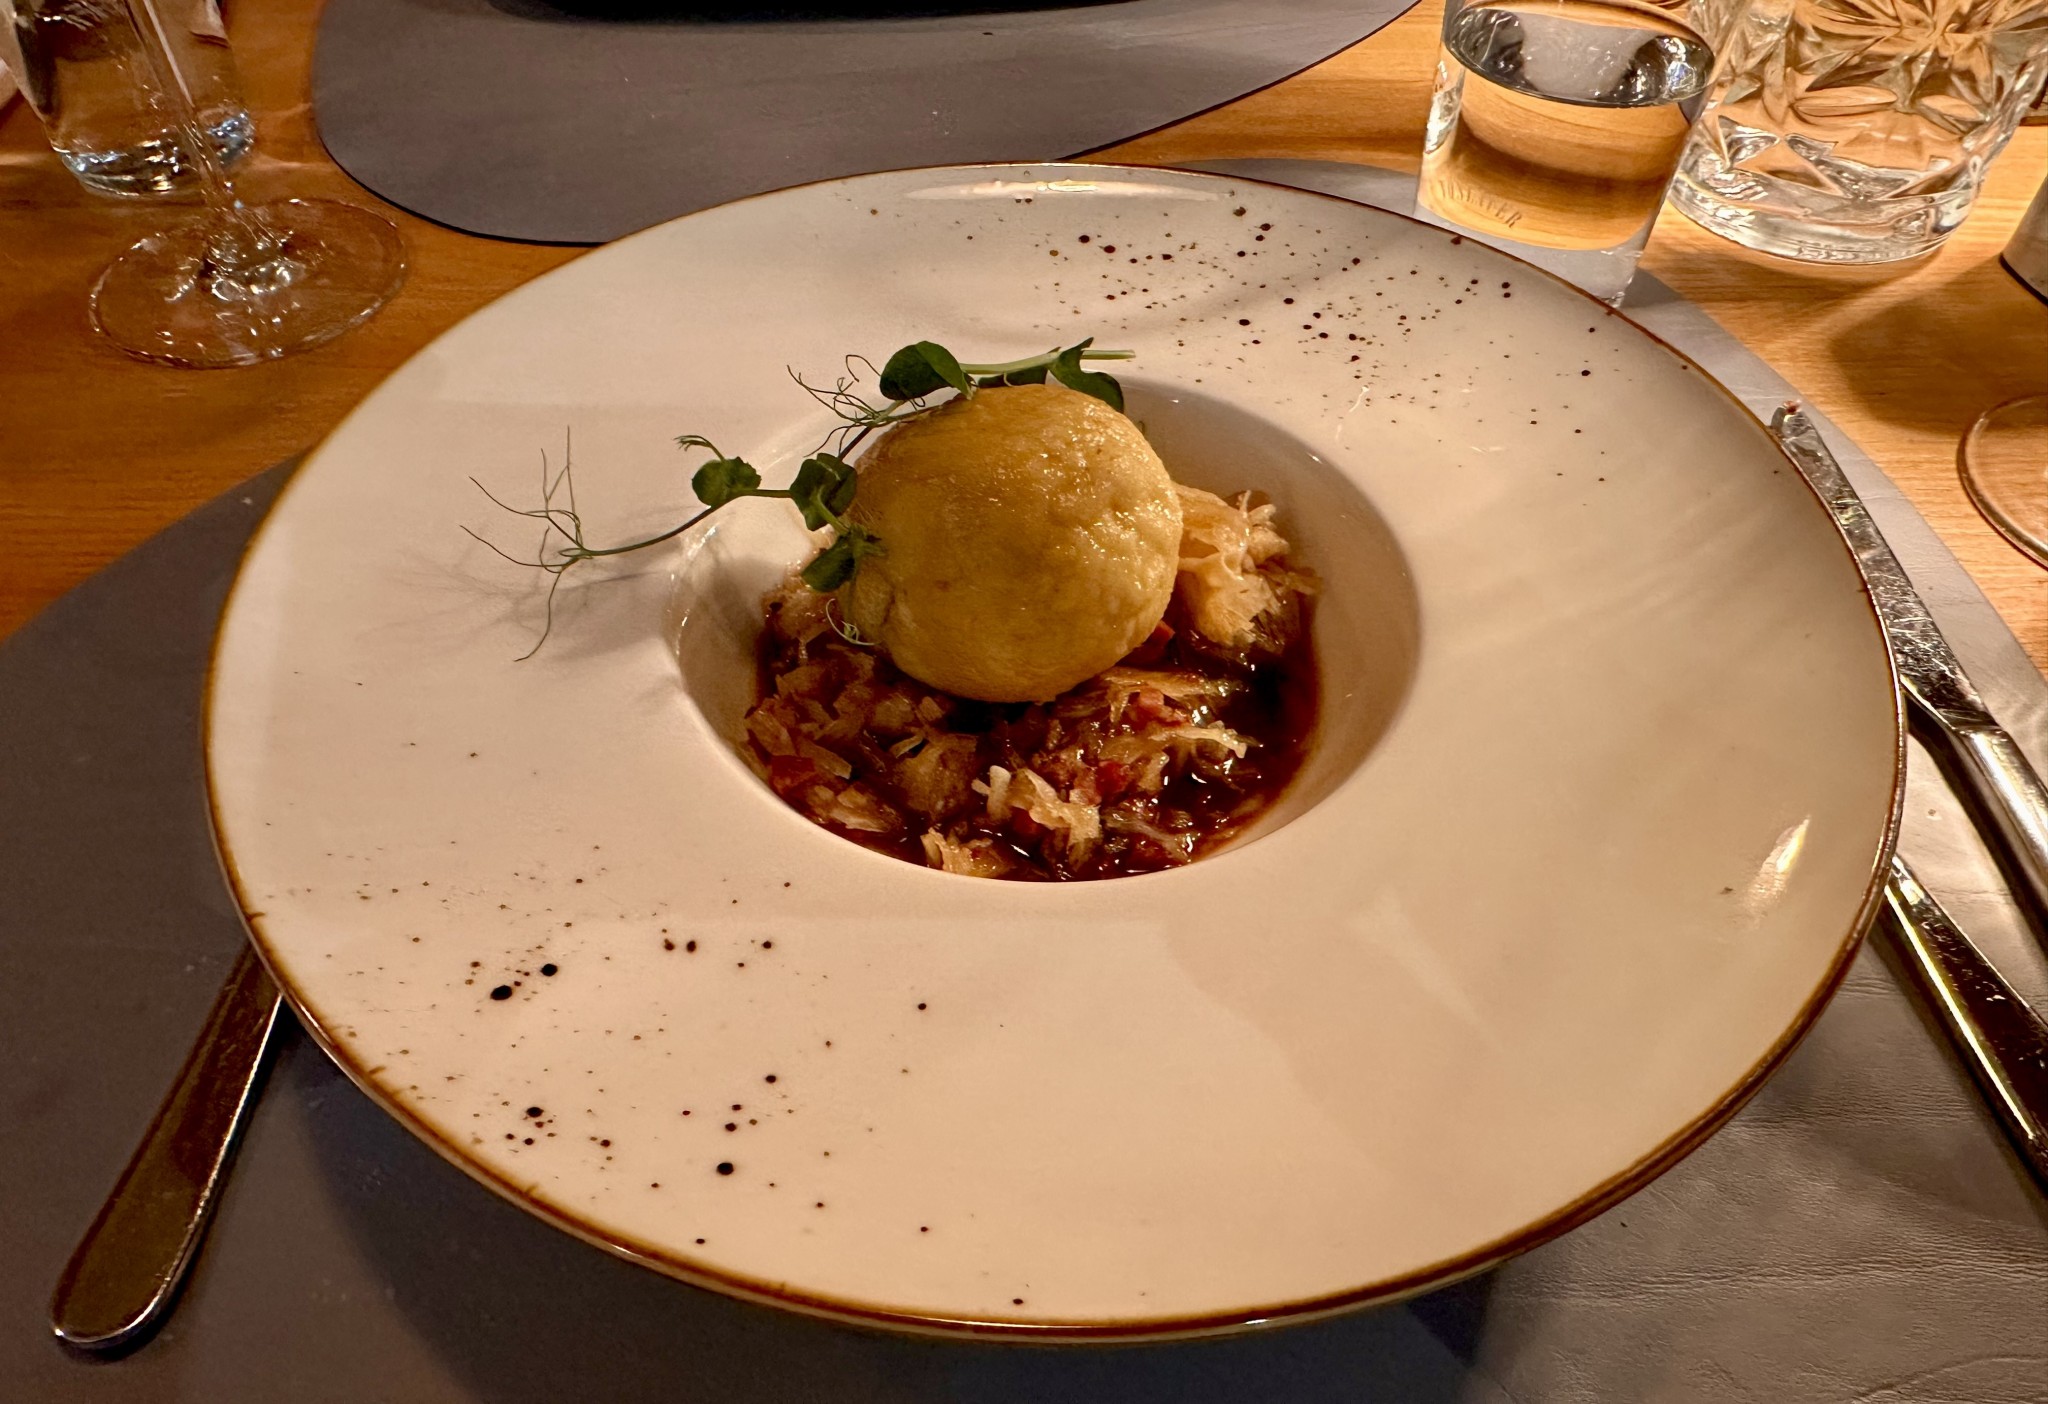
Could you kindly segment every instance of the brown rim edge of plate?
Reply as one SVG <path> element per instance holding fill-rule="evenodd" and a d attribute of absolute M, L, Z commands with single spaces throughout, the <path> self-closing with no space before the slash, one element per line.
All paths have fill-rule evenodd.
<path fill-rule="evenodd" d="M 1904 704 L 1880 611 L 1849 544 L 1820 496 L 1758 416 L 1689 355 L 1600 300 L 1546 270 L 1472 238 L 1469 242 L 1585 299 L 1591 310 L 1622 320 L 1719 393 L 1784 459 L 1827 520 L 1861 590 L 1892 681 L 1894 753 L 1890 804 L 1861 903 L 1821 978 L 1788 1025 L 1746 1074 L 1691 1121 L 1645 1155 L 1547 1216 L 1462 1254 L 1395 1277 L 1325 1295 L 1205 1315 L 1144 1320 L 1023 1321 L 949 1316 L 798 1292 L 785 1285 L 709 1268 L 644 1242 L 609 1233 L 474 1161 L 380 1084 L 337 1040 L 288 978 L 262 933 L 262 914 L 251 908 L 222 826 L 212 769 L 212 727 L 221 631 L 209 655 L 201 709 L 201 741 L 206 770 L 209 825 L 221 870 L 260 959 L 309 1036 L 363 1093 L 443 1158 L 482 1185 L 560 1230 L 626 1260 L 703 1289 L 832 1321 L 942 1338 L 1051 1343 L 1166 1341 L 1220 1335 L 1268 1325 L 1302 1323 L 1399 1300 L 1470 1277 L 1581 1225 L 1660 1176 L 1696 1149 L 1742 1108 L 1806 1035 L 1839 987 L 1880 906 L 1903 815 L 1907 757 Z M 1114 172 L 1133 175 L 1164 172 L 1208 182 L 1245 184 L 1375 212 L 1461 244 L 1468 238 L 1415 218 L 1343 197 L 1264 180 L 1163 166 L 1054 161 L 919 167 L 826 178 L 744 197 L 679 219 L 800 190 L 913 172 L 1022 171 Z M 233 609 L 246 565 L 305 469 L 389 379 L 411 364 L 409 355 L 306 452 L 245 546 L 220 616 L 223 626 Z M 519 288 L 563 272 L 581 259 L 545 271 Z M 665 229 L 671 220 L 613 242 L 618 244 Z M 454 325 L 457 327 L 517 288 L 496 296 Z"/>

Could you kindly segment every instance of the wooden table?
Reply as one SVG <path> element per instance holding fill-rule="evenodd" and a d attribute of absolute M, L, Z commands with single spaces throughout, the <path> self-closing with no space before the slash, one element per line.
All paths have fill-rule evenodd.
<path fill-rule="evenodd" d="M 85 320 L 85 292 L 100 268 L 165 212 L 88 196 L 50 154 L 33 115 L 17 101 L 0 118 L 0 636 L 61 593 L 210 497 L 317 440 L 385 374 L 469 311 L 582 250 L 498 241 L 450 231 L 385 205 L 356 186 L 328 159 L 313 130 L 308 97 L 311 41 L 320 0 L 267 0 L 231 9 L 230 30 L 262 141 L 240 182 L 252 198 L 330 194 L 384 210 L 407 238 L 413 267 L 406 288 L 373 322 L 323 349 L 259 367 L 202 373 L 136 363 L 92 335 Z M 1820 269 L 1764 258 L 1714 238 L 1667 210 L 1643 265 L 1706 309 L 1856 439 L 1916 503 L 1994 601 L 2038 665 L 2048 665 L 2048 579 L 1979 520 L 1954 481 L 1954 443 L 1977 411 L 2000 399 L 2048 386 L 2048 310 L 2003 272 L 1995 258 L 2048 167 L 2048 128 L 2024 129 L 1994 168 L 1977 212 L 1936 255 L 1908 264 L 1865 270 Z M 1407 17 L 1348 51 L 1276 87 L 1102 153 L 1102 157 L 1155 164 L 1238 157 L 1323 158 L 1416 168 L 1441 4 L 1427 0 Z"/>

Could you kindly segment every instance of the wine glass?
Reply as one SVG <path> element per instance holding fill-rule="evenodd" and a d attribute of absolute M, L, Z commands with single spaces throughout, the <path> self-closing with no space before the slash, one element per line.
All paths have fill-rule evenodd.
<path fill-rule="evenodd" d="M 2048 393 L 2010 399 L 1987 410 L 1977 418 L 1961 440 L 1958 455 L 1961 482 L 1978 509 L 2004 537 L 2038 563 L 2048 567 Z"/>
<path fill-rule="evenodd" d="M 394 294 L 405 274 L 404 247 L 391 223 L 360 207 L 324 200 L 290 200 L 248 208 L 238 199 L 202 120 L 154 0 L 125 0 L 152 78 L 198 177 L 205 210 L 197 220 L 150 234 L 136 243 L 102 273 L 91 294 L 93 325 L 127 353 L 188 368 L 248 365 L 322 344 L 368 318 Z"/>

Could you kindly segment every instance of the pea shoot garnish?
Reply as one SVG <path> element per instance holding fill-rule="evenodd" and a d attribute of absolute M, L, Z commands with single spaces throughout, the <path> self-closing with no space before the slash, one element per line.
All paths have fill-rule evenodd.
<path fill-rule="evenodd" d="M 543 460 L 539 507 L 513 507 L 472 479 L 490 501 L 511 514 L 542 522 L 542 535 L 532 560 L 515 556 L 465 525 L 468 535 L 511 562 L 550 575 L 543 631 L 525 658 L 538 651 L 552 629 L 555 593 L 565 573 L 582 562 L 626 554 L 670 541 L 736 500 L 750 497 L 787 499 L 795 504 L 808 530 L 833 529 L 833 539 L 801 569 L 801 579 L 811 590 L 825 595 L 850 581 L 862 560 L 885 552 L 883 541 L 845 516 L 857 495 L 857 473 L 847 458 L 872 431 L 925 415 L 954 395 L 967 397 L 987 388 L 1056 382 L 1123 411 L 1122 387 L 1111 375 L 1085 368 L 1084 361 L 1130 359 L 1134 351 L 1092 349 L 1092 337 L 1076 345 L 1005 363 L 967 364 L 936 342 L 920 341 L 895 351 L 878 371 L 866 358 L 848 356 L 845 371 L 829 389 L 812 385 L 791 370 L 792 380 L 842 421 L 802 463 L 787 488 L 763 488 L 760 472 L 742 458 L 728 455 L 703 435 L 687 434 L 676 439 L 678 447 L 710 454 L 691 476 L 691 488 L 703 509 L 658 534 L 614 546 L 588 544 L 575 499 L 572 464 L 568 452 L 558 473 Z M 861 367 L 875 375 L 880 402 L 859 393 Z"/>

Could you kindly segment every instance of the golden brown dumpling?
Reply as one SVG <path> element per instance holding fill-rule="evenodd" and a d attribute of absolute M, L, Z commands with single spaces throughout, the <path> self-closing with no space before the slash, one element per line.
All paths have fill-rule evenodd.
<path fill-rule="evenodd" d="M 1182 526 L 1181 505 L 1165 466 L 1130 419 L 1091 396 L 1052 384 L 982 390 L 889 430 L 859 462 L 859 494 L 848 515 L 880 538 L 886 554 L 864 559 L 842 598 L 850 623 L 882 644 L 904 672 L 937 689 L 986 701 L 1046 701 L 1110 667 L 1149 635 L 1163 615 L 1174 585 Z"/>

